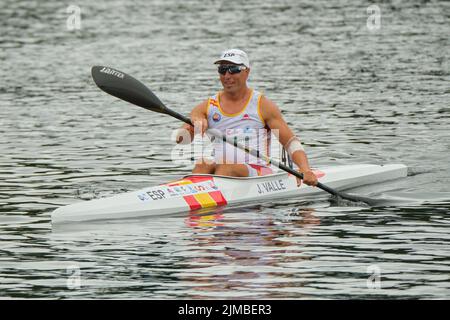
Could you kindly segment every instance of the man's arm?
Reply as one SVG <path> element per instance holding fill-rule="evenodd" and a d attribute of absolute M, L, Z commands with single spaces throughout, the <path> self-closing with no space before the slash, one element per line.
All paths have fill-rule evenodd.
<path fill-rule="evenodd" d="M 201 103 L 192 109 L 190 114 L 190 118 L 193 124 L 197 126 L 200 121 L 202 128 L 202 133 L 206 131 L 207 127 L 207 108 L 208 100 L 206 100 Z M 178 132 L 176 140 L 176 144 L 184 142 L 182 144 L 191 143 L 194 137 L 194 127 L 186 123 L 181 126 Z M 187 136 L 185 131 L 180 130 L 187 130 L 188 133 L 189 131 L 190 141 L 188 142 L 183 141 L 183 136 Z"/>
<path fill-rule="evenodd" d="M 278 130 L 279 134 L 278 140 L 288 151 L 289 147 L 288 143 L 290 143 L 296 139 L 294 134 L 283 118 L 279 109 L 275 103 L 263 96 L 262 95 L 260 103 L 260 109 L 261 115 L 268 127 L 272 130 Z M 312 172 L 310 168 L 306 153 L 302 150 L 296 150 L 290 155 L 294 163 L 299 167 L 299 171 L 304 174 L 304 180 L 306 184 L 311 185 L 317 184 L 317 179 Z"/>

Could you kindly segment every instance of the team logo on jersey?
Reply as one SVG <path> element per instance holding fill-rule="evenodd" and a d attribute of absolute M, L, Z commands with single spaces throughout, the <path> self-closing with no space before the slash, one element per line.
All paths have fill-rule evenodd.
<path fill-rule="evenodd" d="M 242 118 L 242 120 L 250 120 L 250 116 L 248 114 L 244 114 Z"/>
<path fill-rule="evenodd" d="M 211 98 L 210 100 L 210 104 L 214 106 L 219 107 L 220 106 L 218 101 L 214 99 Z"/>
<path fill-rule="evenodd" d="M 212 117 L 213 121 L 215 122 L 219 122 L 221 119 L 221 115 L 218 113 L 214 113 Z"/>

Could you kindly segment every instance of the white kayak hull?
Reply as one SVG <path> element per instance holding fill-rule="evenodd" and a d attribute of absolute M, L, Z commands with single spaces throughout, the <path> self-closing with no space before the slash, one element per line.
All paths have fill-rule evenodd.
<path fill-rule="evenodd" d="M 73 204 L 58 208 L 52 214 L 52 224 L 111 219 L 121 219 L 165 215 L 227 205 L 242 204 L 257 201 L 307 196 L 326 193 L 322 190 L 303 184 L 298 188 L 296 177 L 286 173 L 277 173 L 271 175 L 248 178 L 241 178 L 210 175 L 189 175 L 180 180 L 165 184 L 103 198 Z M 343 190 L 365 185 L 378 183 L 404 177 L 407 175 L 407 167 L 401 164 L 379 165 L 363 164 L 365 165 L 351 165 L 331 167 L 314 170 L 320 182 L 334 189 Z"/>

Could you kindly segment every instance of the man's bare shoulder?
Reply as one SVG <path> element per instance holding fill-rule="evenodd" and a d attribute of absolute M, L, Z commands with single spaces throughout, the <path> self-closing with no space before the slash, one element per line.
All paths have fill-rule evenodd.
<path fill-rule="evenodd" d="M 271 100 L 264 95 L 261 96 L 260 105 L 260 109 L 261 113 L 265 120 L 266 120 L 272 117 L 278 116 L 280 113 L 279 107 L 276 104 L 276 103 Z"/>
<path fill-rule="evenodd" d="M 206 113 L 207 108 L 209 99 L 207 99 L 203 101 L 195 106 L 192 111 L 194 111 L 194 110 L 198 112 Z"/>

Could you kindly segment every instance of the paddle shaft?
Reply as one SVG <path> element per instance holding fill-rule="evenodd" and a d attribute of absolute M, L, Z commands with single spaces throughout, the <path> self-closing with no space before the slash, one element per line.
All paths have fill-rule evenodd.
<path fill-rule="evenodd" d="M 260 154 L 259 150 L 256 150 L 248 147 L 241 144 L 235 140 L 232 141 L 225 136 L 211 130 L 207 130 L 207 133 L 211 135 L 248 153 L 258 158 L 265 160 L 268 164 L 272 164 L 289 173 L 303 180 L 303 174 L 283 164 L 276 160 Z M 167 114 L 168 114 L 194 127 L 194 126 L 190 119 L 187 117 L 167 108 Z M 318 182 L 316 186 L 321 189 L 333 195 L 337 196 L 341 196 L 337 191 L 319 182 Z M 343 198 L 347 198 L 344 195 Z"/>

